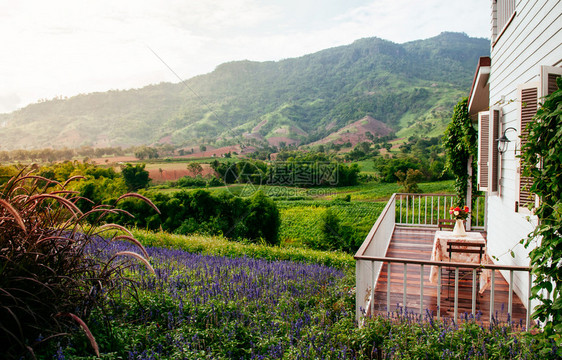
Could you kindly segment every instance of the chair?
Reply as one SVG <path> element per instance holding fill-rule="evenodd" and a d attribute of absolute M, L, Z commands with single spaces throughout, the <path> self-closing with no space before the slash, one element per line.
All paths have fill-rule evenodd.
<path fill-rule="evenodd" d="M 438 224 L 439 230 L 448 229 L 453 229 L 456 221 L 455 219 L 438 219 Z"/>
<path fill-rule="evenodd" d="M 452 257 L 453 253 L 478 254 L 479 258 L 478 262 L 481 263 L 484 255 L 484 250 L 485 244 L 474 244 L 465 242 L 453 241 L 449 241 L 447 244 L 447 252 L 449 256 L 449 262 L 453 262 Z M 450 291 L 451 285 L 454 286 L 455 267 L 448 267 L 444 266 L 443 270 L 448 272 L 448 280 L 447 284 L 448 288 L 448 298 L 450 298 Z M 459 285 L 461 280 L 472 279 L 472 268 L 459 268 Z M 477 276 L 476 291 L 479 292 L 480 276 L 481 269 L 476 269 Z"/>

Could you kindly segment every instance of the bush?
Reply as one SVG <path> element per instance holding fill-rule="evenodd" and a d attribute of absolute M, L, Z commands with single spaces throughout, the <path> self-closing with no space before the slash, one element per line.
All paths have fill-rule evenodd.
<path fill-rule="evenodd" d="M 0 188 L 0 320 L 0 352 L 4 358 L 18 358 L 27 352 L 33 354 L 33 348 L 68 328 L 69 320 L 74 320 L 85 330 L 96 353 L 98 348 L 85 323 L 90 313 L 112 289 L 126 264 L 115 262 L 116 257 L 102 258 L 90 255 L 89 245 L 101 231 L 117 227 L 111 224 L 100 227 L 92 226 L 86 231 L 80 233 L 81 226 L 90 215 L 96 214 L 99 222 L 109 211 L 118 211 L 107 207 L 95 207 L 89 212 L 83 214 L 75 204 L 79 199 L 74 192 L 64 189 L 68 182 L 63 184 L 46 178 L 19 173 Z M 137 243 L 146 256 L 146 250 L 129 235 L 119 237 Z M 137 257 L 148 264 L 145 258 L 135 253 L 117 254 Z M 98 241 L 100 247 L 109 240 Z M 47 185 L 39 187 L 40 183 Z"/>
<path fill-rule="evenodd" d="M 134 166 L 127 164 L 121 171 L 121 173 L 129 190 L 134 191 L 147 187 L 150 181 L 149 176 L 149 172 L 145 170 L 145 164 L 138 164 Z"/>
<path fill-rule="evenodd" d="M 523 333 L 519 324 L 507 323 L 501 323 L 495 320 L 489 325 L 485 325 L 477 318 L 472 317 L 466 314 L 463 320 L 456 324 L 449 321 L 437 321 L 430 316 L 423 317 L 406 311 L 402 308 L 391 314 L 375 316 L 366 320 L 363 328 L 356 330 L 348 339 L 354 343 L 355 356 L 362 359 L 559 359 L 555 343 L 538 341 L 535 337 L 528 333 Z"/>

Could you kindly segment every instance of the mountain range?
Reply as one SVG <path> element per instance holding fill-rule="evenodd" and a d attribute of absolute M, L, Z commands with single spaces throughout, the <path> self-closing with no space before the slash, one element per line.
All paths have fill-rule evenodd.
<path fill-rule="evenodd" d="M 447 32 L 432 38 L 399 44 L 377 38 L 360 39 L 349 45 L 332 48 L 297 58 L 266 62 L 238 61 L 221 64 L 211 73 L 197 76 L 180 83 L 162 83 L 141 88 L 82 94 L 64 99 L 55 99 L 33 104 L 8 114 L 0 114 L 0 150 L 92 146 L 96 147 L 168 144 L 188 148 L 200 144 L 216 146 L 273 144 L 312 144 L 347 141 L 345 137 L 361 140 L 361 136 L 348 136 L 353 133 L 369 131 L 374 136 L 395 133 L 398 138 L 420 133 L 430 137 L 440 135 L 450 118 L 454 104 L 468 94 L 478 57 L 489 55 L 489 40 L 469 37 L 464 34 Z"/>

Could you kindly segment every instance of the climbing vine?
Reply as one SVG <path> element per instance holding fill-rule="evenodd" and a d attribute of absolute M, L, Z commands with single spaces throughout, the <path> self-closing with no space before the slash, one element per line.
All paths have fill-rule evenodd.
<path fill-rule="evenodd" d="M 532 271 L 536 279 L 532 288 L 532 297 L 539 300 L 540 304 L 535 310 L 533 317 L 545 323 L 545 334 L 557 342 L 559 347 L 562 343 L 562 89 L 562 78 L 558 78 L 557 83 L 559 90 L 544 98 L 544 102 L 531 123 L 526 127 L 529 131 L 527 141 L 522 148 L 522 175 L 531 177 L 532 181 L 531 192 L 539 196 L 540 202 L 534 211 L 540 222 L 528 237 L 521 242 L 527 247 L 533 243 L 538 244 L 530 253 Z"/>
<path fill-rule="evenodd" d="M 447 155 L 446 166 L 453 174 L 455 178 L 454 188 L 457 194 L 457 205 L 460 206 L 464 205 L 469 180 L 472 181 L 472 191 L 474 196 L 476 192 L 476 168 L 477 146 L 477 134 L 468 115 L 468 99 L 464 98 L 455 105 L 451 123 L 448 125 L 443 138 L 443 144 Z M 473 171 L 472 177 L 469 176 L 468 169 L 468 164 L 470 160 Z"/>

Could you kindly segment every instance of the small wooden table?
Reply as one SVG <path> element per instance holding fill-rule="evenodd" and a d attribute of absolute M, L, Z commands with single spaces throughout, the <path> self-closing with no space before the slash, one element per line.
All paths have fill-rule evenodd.
<path fill-rule="evenodd" d="M 471 253 L 452 253 L 452 259 L 449 258 L 449 253 L 447 252 L 448 242 L 452 241 L 457 242 L 465 242 L 468 244 L 482 244 L 486 245 L 486 241 L 480 232 L 468 232 L 463 236 L 453 235 L 452 231 L 436 231 L 434 239 L 431 261 L 455 262 L 464 263 L 487 264 L 491 263 L 488 258 L 486 248 L 485 246 L 481 263 L 479 254 Z M 479 293 L 482 294 L 489 286 L 491 279 L 491 271 L 486 269 L 481 271 L 480 282 L 480 288 Z M 429 279 L 430 283 L 437 284 L 439 268 L 438 266 L 432 266 Z M 446 266 L 445 262 L 442 266 Z"/>

